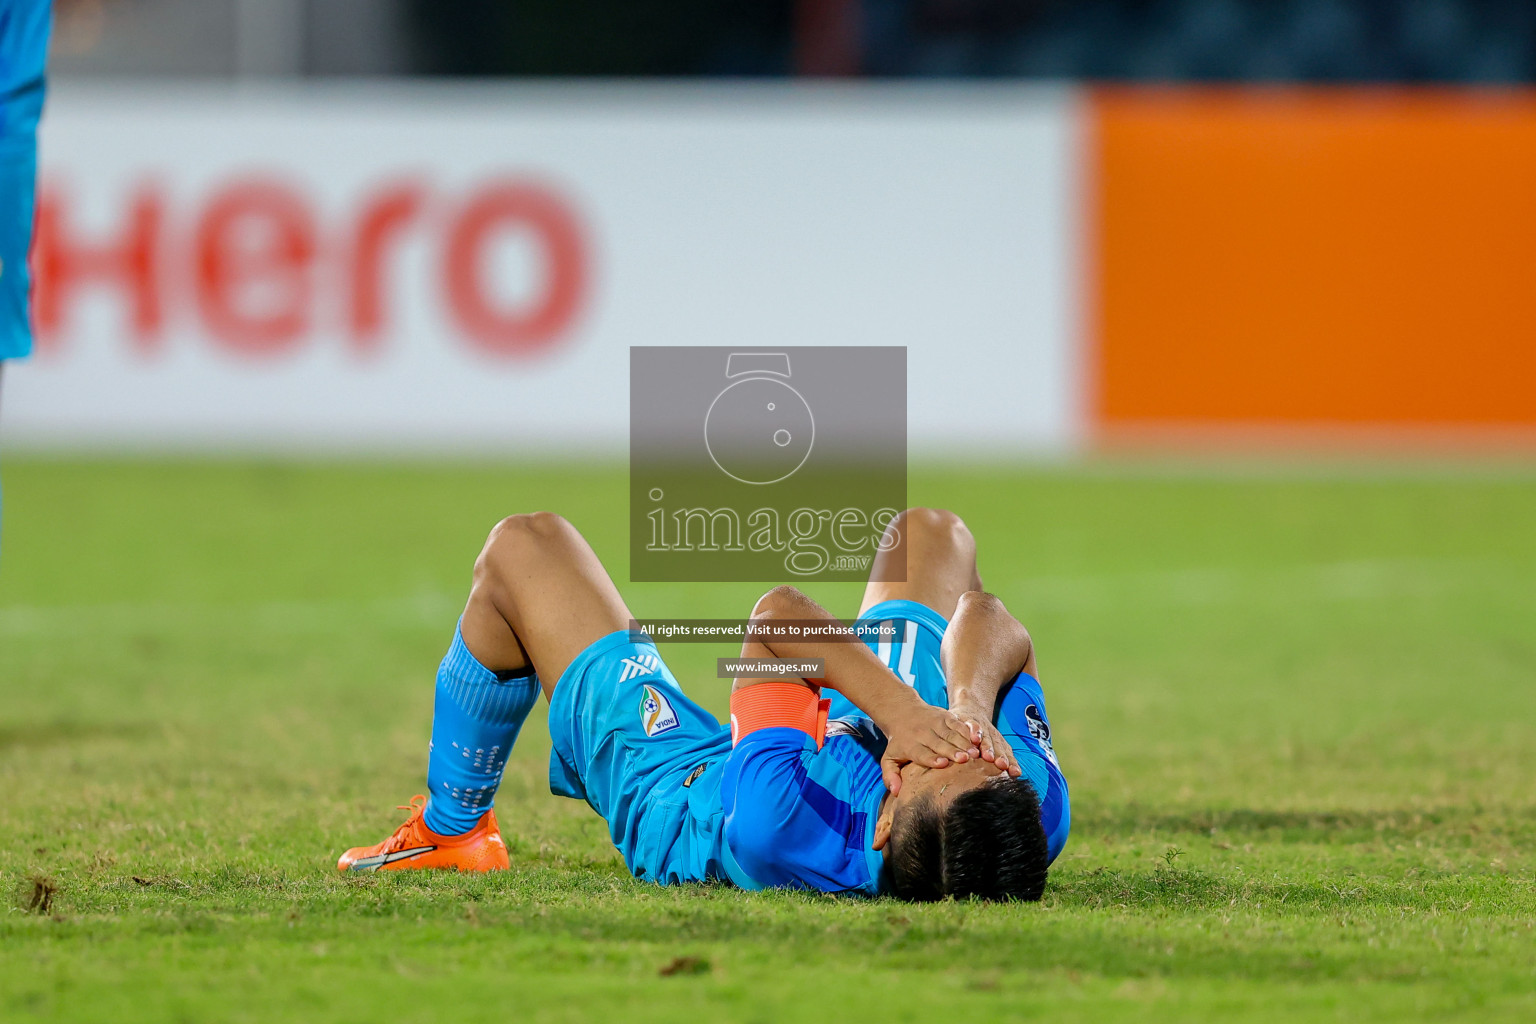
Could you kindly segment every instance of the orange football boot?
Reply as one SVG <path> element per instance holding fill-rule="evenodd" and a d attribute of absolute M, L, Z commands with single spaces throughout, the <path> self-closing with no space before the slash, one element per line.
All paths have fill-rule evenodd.
<path fill-rule="evenodd" d="M 366 871 L 420 869 L 456 869 L 462 871 L 488 871 L 509 869 L 510 861 L 493 810 L 487 810 L 473 829 L 461 836 L 439 836 L 425 825 L 423 815 L 427 801 L 425 796 L 416 795 L 409 804 L 397 808 L 411 811 L 409 818 L 386 840 L 372 846 L 349 849 L 340 857 L 337 866 L 340 871 Z"/>

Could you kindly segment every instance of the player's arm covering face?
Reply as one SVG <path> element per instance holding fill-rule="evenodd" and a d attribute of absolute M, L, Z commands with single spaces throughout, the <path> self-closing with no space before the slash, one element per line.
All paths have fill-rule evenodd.
<path fill-rule="evenodd" d="M 737 691 L 732 698 L 733 747 L 722 781 L 726 844 L 740 868 L 762 887 L 808 888 L 828 892 L 878 892 L 882 857 L 871 848 L 875 813 L 884 790 L 878 762 L 846 738 L 824 746 L 826 703 L 819 700 L 817 692 L 800 683 L 763 683 Z"/>
<path fill-rule="evenodd" d="M 1047 865 L 1055 859 L 1065 844 L 1070 826 L 1068 790 L 1055 753 L 1041 684 L 1038 679 L 1033 642 L 1025 628 L 994 595 L 972 591 L 961 596 L 952 621 L 947 623 L 926 608 L 913 611 L 917 627 L 912 662 L 918 674 L 943 672 L 945 696 L 962 713 L 990 718 L 1020 771 L 1020 781 L 1031 785 L 1040 806 L 1040 821 L 1046 841 Z"/>

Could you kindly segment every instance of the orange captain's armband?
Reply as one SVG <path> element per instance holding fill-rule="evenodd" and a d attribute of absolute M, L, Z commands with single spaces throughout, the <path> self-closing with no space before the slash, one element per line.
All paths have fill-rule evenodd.
<path fill-rule="evenodd" d="M 763 682 L 734 691 L 730 700 L 732 746 L 751 733 L 764 728 L 787 727 L 799 730 L 812 737 L 819 749 L 824 742 L 830 705 L 830 699 L 819 699 L 819 691 L 798 683 L 780 682 Z"/>

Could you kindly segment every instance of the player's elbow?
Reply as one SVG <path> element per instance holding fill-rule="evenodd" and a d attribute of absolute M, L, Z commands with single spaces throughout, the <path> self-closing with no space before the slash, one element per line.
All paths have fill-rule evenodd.
<path fill-rule="evenodd" d="M 986 591 L 972 590 L 962 594 L 957 603 L 957 615 L 961 612 L 965 612 L 991 614 L 1006 613 L 1006 608 L 1000 598 Z"/>
<path fill-rule="evenodd" d="M 809 600 L 804 593 L 794 586 L 785 584 L 774 587 L 761 596 L 754 606 L 752 616 L 753 620 L 765 620 L 795 618 L 805 618 Z"/>
<path fill-rule="evenodd" d="M 984 623 L 990 631 L 1003 635 L 1028 637 L 1027 630 L 1010 612 L 1003 601 L 995 595 L 984 591 L 974 590 L 961 594 L 952 622 Z"/>

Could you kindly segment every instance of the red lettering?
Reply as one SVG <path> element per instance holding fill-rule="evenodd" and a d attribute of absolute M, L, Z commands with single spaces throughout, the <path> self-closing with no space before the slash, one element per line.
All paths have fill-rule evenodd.
<path fill-rule="evenodd" d="M 197 226 L 194 243 L 198 302 L 205 322 L 213 337 L 231 350 L 248 355 L 276 355 L 292 350 L 309 328 L 313 295 L 312 265 L 316 250 L 314 218 L 301 197 L 284 185 L 265 181 L 247 181 L 225 187 L 209 202 Z"/>
<path fill-rule="evenodd" d="M 482 351 L 499 356 L 527 356 L 539 353 L 569 327 L 582 299 L 586 281 L 585 253 L 580 228 L 564 199 L 541 187 L 524 183 L 498 183 L 487 186 L 474 195 L 451 225 L 443 264 L 444 286 L 450 311 L 469 340 Z M 486 293 L 486 248 L 496 232 L 519 228 L 533 232 L 543 251 L 545 267 L 544 293 L 524 308 L 499 308 Z"/>
<path fill-rule="evenodd" d="M 419 183 L 407 182 L 376 191 L 364 204 L 358 216 L 352 250 L 349 322 L 354 350 L 365 353 L 377 352 L 384 326 L 385 311 L 383 279 L 388 248 L 399 238 L 403 230 L 418 214 L 424 202 L 425 190 Z"/>
<path fill-rule="evenodd" d="M 352 351 L 365 354 L 378 352 L 393 312 L 390 273 L 409 230 L 421 225 L 431 197 L 423 182 L 401 178 L 366 193 L 335 264 L 321 266 L 317 217 L 306 196 L 283 182 L 243 178 L 216 188 L 196 217 L 188 236 L 169 234 L 163 187 L 153 180 L 126 194 L 114 228 L 98 236 L 72 224 L 70 195 L 49 182 L 39 192 L 34 252 L 34 307 L 40 351 L 54 350 L 66 335 L 80 290 L 104 286 L 123 300 L 130 342 L 140 355 L 159 351 L 174 300 L 183 295 L 194 302 L 209 339 L 224 349 L 252 357 L 297 353 L 314 328 L 322 282 L 347 288 L 335 296 Z M 448 318 L 474 349 L 500 358 L 541 355 L 568 332 L 581 308 L 588 285 L 588 257 L 582 226 L 566 199 L 538 184 L 503 179 L 474 190 L 445 226 L 439 271 Z M 539 269 L 535 293 L 524 298 L 498 292 L 494 266 L 499 243 L 510 236 L 530 240 Z M 190 272 L 190 287 L 182 288 L 182 271 Z"/>
<path fill-rule="evenodd" d="M 34 307 L 40 351 L 53 351 L 66 324 L 65 313 L 76 288 L 85 283 L 114 284 L 123 289 L 130 313 L 131 335 L 136 349 L 145 354 L 157 348 L 163 321 L 158 284 L 160 233 L 163 206 L 159 186 L 146 182 L 133 193 L 118 239 L 97 244 L 81 241 L 71 236 L 67 215 L 67 198 L 59 187 L 44 186 L 37 203 L 35 247 L 31 258 L 35 274 Z"/>

